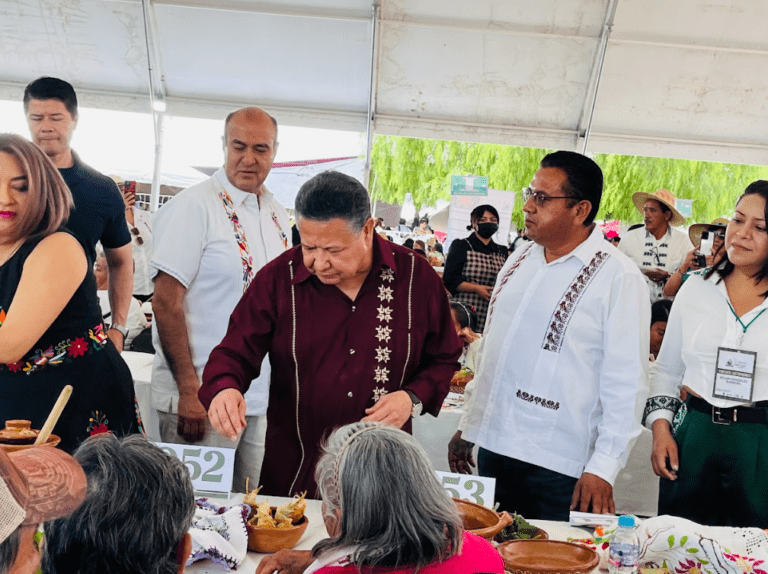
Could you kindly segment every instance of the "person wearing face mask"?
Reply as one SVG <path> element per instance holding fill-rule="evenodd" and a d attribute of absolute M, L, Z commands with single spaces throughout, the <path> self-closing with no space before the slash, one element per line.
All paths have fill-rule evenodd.
<path fill-rule="evenodd" d="M 482 332 L 485 325 L 488 305 L 497 276 L 507 257 L 506 248 L 494 242 L 492 238 L 499 228 L 499 213 L 493 206 L 485 204 L 477 207 L 470 213 L 471 225 L 467 228 L 474 231 L 468 238 L 454 241 L 447 256 L 443 277 L 444 284 L 455 300 L 475 308 L 478 316 L 478 332 Z"/>

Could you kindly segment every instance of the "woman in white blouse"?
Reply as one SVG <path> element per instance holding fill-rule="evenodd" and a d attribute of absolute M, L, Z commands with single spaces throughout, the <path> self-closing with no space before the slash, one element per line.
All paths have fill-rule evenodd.
<path fill-rule="evenodd" d="M 728 224 L 725 240 L 726 256 L 704 276 L 693 276 L 681 287 L 671 311 L 663 344 L 650 376 L 650 394 L 644 415 L 645 423 L 653 429 L 652 465 L 655 473 L 661 477 L 659 513 L 681 516 L 703 524 L 768 528 L 768 395 L 768 312 L 768 234 L 765 229 L 768 216 L 768 181 L 761 180 L 750 184 L 737 203 L 734 217 Z M 689 393 L 686 402 L 680 402 L 681 390 Z"/>

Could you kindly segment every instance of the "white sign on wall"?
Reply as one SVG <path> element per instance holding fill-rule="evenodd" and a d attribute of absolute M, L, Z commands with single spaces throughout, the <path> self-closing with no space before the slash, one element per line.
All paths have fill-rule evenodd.
<path fill-rule="evenodd" d="M 464 238 L 473 233 L 466 228 L 470 223 L 470 215 L 473 209 L 479 205 L 488 204 L 494 207 L 499 213 L 499 230 L 492 238 L 498 245 L 507 246 L 516 192 L 500 190 L 488 189 L 488 194 L 484 196 L 454 194 L 451 198 L 451 203 L 449 211 L 447 237 L 443 252 L 448 253 L 453 240 Z"/>

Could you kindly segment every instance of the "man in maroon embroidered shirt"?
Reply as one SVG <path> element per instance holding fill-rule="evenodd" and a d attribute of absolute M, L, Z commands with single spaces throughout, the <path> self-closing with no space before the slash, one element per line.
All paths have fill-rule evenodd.
<path fill-rule="evenodd" d="M 243 394 L 257 374 L 263 357 L 269 352 L 272 369 L 267 416 L 266 451 L 260 480 L 265 494 L 289 496 L 303 490 L 315 496 L 314 469 L 321 437 L 335 427 L 359 420 L 382 421 L 410 431 L 410 418 L 424 411 L 437 416 L 454 372 L 459 368 L 460 343 L 451 324 L 448 301 L 440 281 L 425 259 L 376 235 L 367 191 L 357 180 L 337 172 L 325 172 L 303 184 L 295 204 L 302 244 L 275 259 L 260 271 L 232 314 L 227 334 L 210 355 L 199 396 L 215 429 L 234 440 L 245 425 Z"/>

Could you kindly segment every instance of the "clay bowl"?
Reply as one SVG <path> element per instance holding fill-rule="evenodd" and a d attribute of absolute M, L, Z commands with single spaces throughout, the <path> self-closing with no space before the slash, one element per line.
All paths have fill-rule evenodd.
<path fill-rule="evenodd" d="M 474 503 L 454 498 L 454 501 L 462 518 L 464 529 L 472 533 L 491 541 L 499 532 L 514 520 L 507 512 L 497 513 L 490 509 Z"/>
<path fill-rule="evenodd" d="M 293 547 L 298 543 L 308 526 L 308 519 L 305 514 L 298 524 L 288 528 L 267 528 L 254 526 L 247 522 L 246 523 L 248 534 L 248 550 L 261 553 L 273 553 L 285 549 L 289 549 Z M 253 509 L 248 518 L 250 519 L 253 514 Z M 276 507 L 272 506 L 273 515 Z"/>
<path fill-rule="evenodd" d="M 599 555 L 591 549 L 581 545 L 565 542 L 549 540 L 512 540 L 499 545 L 497 549 L 503 560 L 507 571 L 513 574 L 588 574 L 599 565 Z"/>
<path fill-rule="evenodd" d="M 8 420 L 4 429 L 0 430 L 0 447 L 6 452 L 13 452 L 35 447 L 34 443 L 40 431 L 31 429 L 31 422 L 27 420 Z M 61 439 L 58 436 L 51 434 L 45 444 L 39 446 L 47 446 L 54 447 L 58 445 Z"/>

